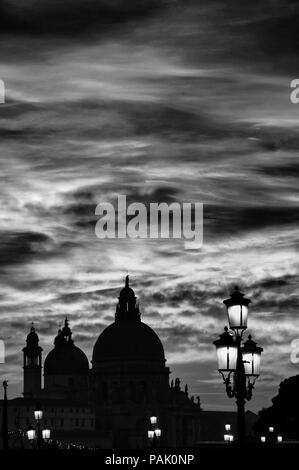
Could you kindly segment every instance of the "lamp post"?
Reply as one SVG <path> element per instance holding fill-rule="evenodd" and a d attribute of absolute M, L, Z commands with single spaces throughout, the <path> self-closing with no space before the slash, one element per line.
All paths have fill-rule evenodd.
<path fill-rule="evenodd" d="M 151 416 L 150 418 L 151 428 L 152 429 L 148 430 L 148 437 L 149 441 L 152 446 L 153 447 L 157 447 L 160 441 L 161 435 L 161 429 L 157 427 L 158 425 L 158 418 L 155 416 Z"/>
<path fill-rule="evenodd" d="M 51 434 L 51 430 L 49 429 L 41 429 L 41 421 L 43 417 L 43 412 L 42 410 L 38 405 L 34 411 L 34 415 L 37 425 L 37 429 L 32 428 L 31 425 L 27 431 L 27 436 L 29 440 L 33 444 L 36 440 L 36 445 L 37 449 L 41 449 L 44 445 L 44 442 L 48 442 L 50 439 Z"/>
<path fill-rule="evenodd" d="M 247 341 L 242 345 L 243 332 L 247 329 L 248 307 L 250 299 L 245 298 L 243 292 L 242 294 L 237 287 L 230 297 L 222 302 L 226 305 L 230 330 L 225 326 L 224 333 L 220 335 L 220 338 L 213 343 L 216 347 L 218 363 L 218 369 L 222 376 L 226 389 L 227 395 L 231 398 L 235 397 L 237 406 L 238 418 L 237 416 L 238 438 L 238 444 L 244 443 L 245 437 L 245 403 L 252 398 L 252 392 L 255 382 L 259 375 L 260 371 L 260 360 L 263 349 L 257 346 L 250 334 Z"/>
<path fill-rule="evenodd" d="M 4 395 L 3 405 L 2 424 L 2 433 L 3 449 L 6 450 L 8 449 L 8 416 L 7 391 L 7 387 L 8 383 L 5 379 L 5 381 L 3 381 Z"/>

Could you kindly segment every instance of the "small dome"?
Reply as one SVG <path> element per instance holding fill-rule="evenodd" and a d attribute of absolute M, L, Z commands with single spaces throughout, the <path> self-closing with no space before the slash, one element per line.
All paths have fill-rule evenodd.
<path fill-rule="evenodd" d="M 37 346 L 39 342 L 39 338 L 37 334 L 33 325 L 34 324 L 32 324 L 30 332 L 27 336 L 27 340 L 26 338 L 27 345 L 33 346 Z"/>
<path fill-rule="evenodd" d="M 116 322 L 108 326 L 100 335 L 94 347 L 92 364 L 98 363 L 116 361 L 120 362 L 125 361 L 141 361 L 165 363 L 164 349 L 160 340 L 156 333 L 147 325 L 139 320 L 135 322 Z"/>
<path fill-rule="evenodd" d="M 82 375 L 89 373 L 89 365 L 88 360 L 84 352 L 73 344 L 69 344 L 58 348 L 54 348 L 47 356 L 44 363 L 44 374 L 47 375 L 73 374 Z"/>
<path fill-rule="evenodd" d="M 71 338 L 72 333 L 68 325 L 68 322 L 66 318 L 64 328 L 58 330 L 58 334 L 55 339 L 54 342 L 55 347 L 47 356 L 44 363 L 44 375 L 69 375 L 67 374 L 76 375 L 85 375 L 89 374 L 89 362 L 83 351 L 76 346 Z"/>

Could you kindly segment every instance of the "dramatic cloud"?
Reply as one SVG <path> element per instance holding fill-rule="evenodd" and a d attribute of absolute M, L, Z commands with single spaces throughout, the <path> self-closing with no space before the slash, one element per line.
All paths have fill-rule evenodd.
<path fill-rule="evenodd" d="M 236 283 L 251 297 L 250 330 L 263 348 L 263 372 L 252 403 L 253 410 L 267 405 L 281 379 L 294 373 L 295 366 L 290 362 L 291 340 L 299 338 L 298 307 L 298 149 L 299 145 L 298 108 L 289 102 L 290 81 L 296 74 L 298 34 L 295 25 L 298 14 L 298 2 L 254 1 L 244 5 L 232 0 L 165 2 L 157 2 L 101 1 L 21 2 L 6 0 L 1 3 L 5 26 L 2 30 L 0 49 L 2 61 L 0 77 L 6 84 L 6 104 L 0 106 L 1 172 L 0 201 L 0 310 L 1 336 L 7 345 L 7 360 L 2 372 L 10 379 L 10 394 L 21 393 L 21 352 L 31 321 L 35 322 L 46 355 L 51 348 L 56 333 L 65 316 L 69 316 L 76 344 L 84 349 L 90 359 L 97 336 L 113 319 L 117 298 L 125 275 L 129 272 L 141 306 L 143 320 L 155 328 L 161 337 L 172 374 L 188 382 L 191 394 L 201 395 L 203 408 L 232 407 L 232 402 L 225 398 L 217 372 L 213 342 L 227 322 L 223 301 Z M 204 202 L 204 245 L 198 253 L 185 251 L 182 240 L 98 240 L 94 234 L 96 204 L 104 201 L 115 202 L 118 194 L 126 194 L 128 202 Z"/>
<path fill-rule="evenodd" d="M 130 18 L 144 14 L 149 13 L 158 7 L 166 3 L 164 0 L 22 0 L 22 2 L 15 0 L 2 0 L 0 4 L 4 28 L 20 31 L 33 32 L 58 32 L 63 33 L 70 31 L 77 33 L 85 29 L 92 27 L 106 26 L 110 23 L 124 21 Z"/>

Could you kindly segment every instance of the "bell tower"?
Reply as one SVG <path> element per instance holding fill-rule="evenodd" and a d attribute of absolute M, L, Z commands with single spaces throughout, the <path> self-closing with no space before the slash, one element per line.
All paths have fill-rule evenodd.
<path fill-rule="evenodd" d="M 42 349 L 39 345 L 39 338 L 32 323 L 30 332 L 27 337 L 26 342 L 26 346 L 22 349 L 23 353 L 24 363 L 23 367 L 24 371 L 24 386 L 23 393 L 24 397 L 31 397 L 41 392 L 41 384 L 42 354 Z"/>

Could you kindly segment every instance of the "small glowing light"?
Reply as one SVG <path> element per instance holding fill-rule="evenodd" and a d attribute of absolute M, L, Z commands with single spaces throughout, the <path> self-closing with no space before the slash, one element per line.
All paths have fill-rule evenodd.
<path fill-rule="evenodd" d="M 274 427 L 270 426 L 269 428 L 269 432 L 272 433 L 274 432 Z"/>
<path fill-rule="evenodd" d="M 157 417 L 155 416 L 151 416 L 150 419 L 150 421 L 152 425 L 157 424 Z"/>
<path fill-rule="evenodd" d="M 277 441 L 278 443 L 282 443 L 283 439 L 282 436 L 278 435 L 277 437 Z"/>
<path fill-rule="evenodd" d="M 148 433 L 148 437 L 149 439 L 153 439 L 154 437 L 154 431 L 153 430 L 149 430 Z"/>
<path fill-rule="evenodd" d="M 231 429 L 231 425 L 230 424 L 226 424 L 225 427 L 225 429 L 226 431 L 230 431 Z"/>
<path fill-rule="evenodd" d="M 156 437 L 159 437 L 157 438 L 161 437 L 161 429 L 157 429 L 153 432 L 155 432 Z"/>
<path fill-rule="evenodd" d="M 38 421 L 38 420 L 42 420 L 43 416 L 43 411 L 39 408 L 37 408 L 34 412 L 35 419 Z"/>
<path fill-rule="evenodd" d="M 233 435 L 229 435 L 230 439 L 229 438 L 230 442 L 232 442 L 234 441 L 234 436 Z"/>
<path fill-rule="evenodd" d="M 36 435 L 36 431 L 33 429 L 31 429 L 27 431 L 27 436 L 29 440 L 31 440 L 35 439 Z"/>
<path fill-rule="evenodd" d="M 50 439 L 51 432 L 50 429 L 43 429 L 42 432 L 42 436 L 44 440 L 46 440 Z"/>
<path fill-rule="evenodd" d="M 228 434 L 224 434 L 224 440 L 225 442 L 229 442 L 230 440 L 230 435 Z"/>
<path fill-rule="evenodd" d="M 265 436 L 261 436 L 261 438 L 260 438 L 262 443 L 265 443 L 266 441 L 266 437 Z"/>

